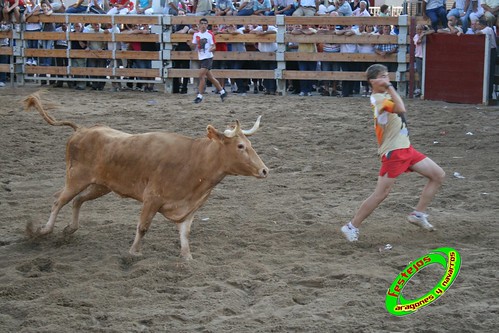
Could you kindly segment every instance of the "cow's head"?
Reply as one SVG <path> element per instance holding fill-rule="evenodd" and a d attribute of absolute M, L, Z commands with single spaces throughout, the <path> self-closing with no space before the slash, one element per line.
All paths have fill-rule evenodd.
<path fill-rule="evenodd" d="M 246 138 L 258 130 L 261 116 L 259 116 L 252 129 L 248 130 L 242 130 L 238 119 L 234 128 L 221 133 L 209 124 L 207 128 L 208 134 L 208 138 L 221 144 L 222 148 L 219 158 L 224 166 L 224 170 L 227 174 L 249 176 L 253 176 L 259 178 L 265 178 L 268 174 L 269 170 L 252 147 L 251 142 Z"/>

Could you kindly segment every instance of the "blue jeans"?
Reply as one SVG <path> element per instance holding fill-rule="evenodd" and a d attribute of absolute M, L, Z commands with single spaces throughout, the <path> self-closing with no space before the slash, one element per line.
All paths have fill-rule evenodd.
<path fill-rule="evenodd" d="M 238 10 L 237 16 L 249 16 L 253 15 L 254 11 L 251 7 L 251 9 L 247 9 L 245 8 L 243 9 L 239 11 Z"/>
<path fill-rule="evenodd" d="M 79 13 L 86 13 L 88 8 L 88 6 L 80 6 L 76 7 L 70 7 L 66 9 L 66 13 L 70 13 L 74 14 Z"/>
<path fill-rule="evenodd" d="M 274 79 L 264 79 L 263 82 L 264 87 L 266 88 L 267 92 L 274 93 L 276 92 L 276 80 Z M 260 64 L 260 69 L 265 70 L 273 70 L 277 68 L 277 63 L 274 61 L 261 61 Z"/>
<path fill-rule="evenodd" d="M 447 14 L 446 10 L 444 6 L 438 8 L 426 10 L 425 13 L 427 17 L 431 20 L 431 25 L 435 32 L 437 32 L 439 22 L 441 22 L 443 28 L 447 28 Z"/>
<path fill-rule="evenodd" d="M 0 64 L 8 64 L 9 62 L 8 56 L 3 54 L 1 55 L 0 56 Z M 6 73 L 4 72 L 0 72 L 0 82 L 5 83 L 6 81 Z"/>
<path fill-rule="evenodd" d="M 298 65 L 300 71 L 315 71 L 317 66 L 317 62 L 307 61 L 300 61 L 299 60 Z M 300 80 L 300 88 L 301 92 L 305 93 L 309 93 L 312 91 L 313 85 L 313 81 L 311 80 Z"/>
<path fill-rule="evenodd" d="M 39 45 L 41 49 L 50 50 L 54 49 L 54 41 L 50 40 L 40 40 L 40 44 Z M 39 59 L 39 66 L 52 66 L 53 60 L 53 58 L 47 57 L 42 57 L 40 58 Z"/>
<path fill-rule="evenodd" d="M 292 8 L 285 11 L 277 15 L 279 15 L 292 16 L 293 12 L 297 9 L 293 6 Z M 265 16 L 275 16 L 275 12 L 273 11 L 269 12 L 265 12 Z M 283 10 L 281 9 L 285 7 L 278 7 L 278 10 Z M 268 13 L 270 14 L 267 14 Z"/>

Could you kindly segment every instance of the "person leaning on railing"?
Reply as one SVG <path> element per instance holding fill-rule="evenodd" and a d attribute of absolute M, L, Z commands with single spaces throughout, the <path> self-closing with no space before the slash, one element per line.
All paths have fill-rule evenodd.
<path fill-rule="evenodd" d="M 95 51 L 99 51 L 104 50 L 106 46 L 105 42 L 101 41 L 88 41 L 85 49 L 88 53 L 87 60 L 87 67 L 102 68 L 106 68 L 106 59 L 98 58 L 94 58 L 91 56 L 95 56 Z M 91 33 L 93 34 L 98 33 L 103 34 L 104 30 L 101 28 L 99 23 L 92 23 L 91 25 L 84 28 L 83 33 Z M 92 84 L 92 90 L 103 90 L 104 86 L 105 86 L 105 82 L 93 81 Z"/>
<path fill-rule="evenodd" d="M 86 41 L 72 40 L 71 43 L 71 50 L 85 50 L 88 44 Z M 86 67 L 86 58 L 71 58 L 71 67 L 77 68 L 78 67 Z M 74 23 L 73 28 L 73 33 L 79 34 L 83 32 L 83 23 Z M 75 84 L 75 90 L 85 90 L 87 84 L 83 81 L 77 81 Z M 76 76 L 75 74 L 74 78 L 81 78 L 84 76 Z"/>

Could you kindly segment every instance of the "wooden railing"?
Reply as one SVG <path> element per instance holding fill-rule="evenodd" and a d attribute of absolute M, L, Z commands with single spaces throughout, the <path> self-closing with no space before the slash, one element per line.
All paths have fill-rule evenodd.
<path fill-rule="evenodd" d="M 192 36 L 187 34 L 174 33 L 174 26 L 184 24 L 197 24 L 201 18 L 196 16 L 164 16 L 126 15 L 122 16 L 62 14 L 54 14 L 50 16 L 39 16 L 39 21 L 47 23 L 65 23 L 69 25 L 73 23 L 106 23 L 122 25 L 129 24 L 148 24 L 151 28 L 151 34 L 104 33 L 44 32 L 0 32 L 0 38 L 7 37 L 15 41 L 15 47 L 1 47 L 0 52 L 11 57 L 11 65 L 0 65 L 0 71 L 10 72 L 12 77 L 17 76 L 17 84 L 23 84 L 26 79 L 39 79 L 40 75 L 49 74 L 54 80 L 127 82 L 131 80 L 164 84 L 165 91 L 171 91 L 173 78 L 188 77 L 197 77 L 198 70 L 173 68 L 172 63 L 176 60 L 197 60 L 197 53 L 190 51 L 175 51 L 174 46 L 178 43 L 191 40 Z M 213 70 L 215 76 L 221 78 L 250 78 L 277 79 L 279 91 L 285 93 L 285 80 L 290 79 L 341 80 L 365 81 L 364 71 L 354 72 L 293 71 L 286 68 L 286 61 L 328 61 L 335 62 L 392 63 L 396 64 L 396 70 L 390 73 L 391 80 L 402 82 L 409 82 L 409 53 L 411 21 L 408 16 L 390 17 L 291 17 L 282 16 L 270 17 L 257 16 L 243 17 L 222 17 L 208 16 L 209 24 L 273 25 L 278 28 L 277 34 L 261 36 L 250 34 L 239 35 L 221 34 L 216 36 L 217 42 L 240 43 L 277 42 L 278 48 L 276 52 L 216 52 L 214 60 L 276 61 L 276 70 Z M 287 33 L 287 27 L 296 24 L 327 25 L 353 25 L 361 23 L 371 25 L 398 25 L 400 35 L 376 35 L 348 36 L 319 34 L 313 35 L 294 35 Z M 159 51 L 102 50 L 97 51 L 65 49 L 30 49 L 25 47 L 28 40 L 67 40 L 69 45 L 71 41 L 97 41 L 109 43 L 128 42 L 150 42 L 159 44 Z M 315 53 L 287 52 L 286 45 L 291 42 L 298 43 L 373 44 L 399 44 L 398 53 L 385 57 L 375 54 Z M 110 65 L 105 68 L 73 67 L 70 61 L 68 66 L 28 66 L 24 63 L 28 57 L 44 57 L 74 59 L 79 58 L 93 58 L 108 59 Z M 119 68 L 115 62 L 121 59 L 139 59 L 152 61 L 152 69 Z M 404 84 L 399 87 L 404 93 Z"/>

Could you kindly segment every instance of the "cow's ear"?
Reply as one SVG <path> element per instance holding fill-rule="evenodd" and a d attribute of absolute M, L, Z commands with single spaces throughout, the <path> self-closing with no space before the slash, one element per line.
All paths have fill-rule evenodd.
<path fill-rule="evenodd" d="M 223 137 L 224 137 L 223 133 L 221 133 L 215 128 L 212 125 L 208 125 L 207 128 L 207 137 L 212 140 L 217 141 L 223 141 Z"/>

